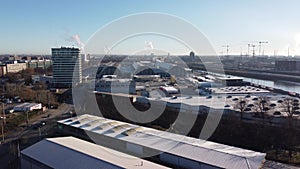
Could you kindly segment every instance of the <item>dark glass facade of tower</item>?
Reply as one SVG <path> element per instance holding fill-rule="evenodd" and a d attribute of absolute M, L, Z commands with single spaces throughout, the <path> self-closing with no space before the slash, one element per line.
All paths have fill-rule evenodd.
<path fill-rule="evenodd" d="M 78 48 L 70 47 L 62 47 L 60 48 L 52 48 L 52 52 L 53 70 L 54 86 L 57 87 L 64 87 L 71 88 L 73 83 L 77 84 L 82 82 L 82 73 L 81 60 L 80 51 Z"/>

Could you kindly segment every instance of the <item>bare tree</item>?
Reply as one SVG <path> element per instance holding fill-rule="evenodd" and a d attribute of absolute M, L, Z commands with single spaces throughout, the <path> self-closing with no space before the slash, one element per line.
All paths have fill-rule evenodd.
<path fill-rule="evenodd" d="M 292 124 L 293 119 L 294 115 L 297 111 L 299 108 L 299 101 L 296 99 L 295 99 L 288 97 L 289 98 L 285 98 L 281 104 L 281 108 L 282 106 L 283 111 L 287 113 L 288 121 L 288 126 L 289 128 L 293 127 Z"/>
<path fill-rule="evenodd" d="M 269 106 L 270 102 L 268 98 L 266 97 L 260 96 L 256 102 L 254 102 L 255 108 L 256 106 L 256 111 L 259 112 L 259 113 L 263 120 L 263 126 L 265 123 L 265 116 L 267 112 L 268 111 L 270 110 Z"/>
<path fill-rule="evenodd" d="M 288 123 L 288 127 L 289 129 L 287 130 L 288 136 L 287 142 L 287 146 L 289 154 L 289 157 L 292 158 L 293 151 L 292 140 L 296 139 L 294 137 L 295 135 L 293 127 L 294 127 L 293 122 L 294 115 L 297 111 L 299 108 L 299 101 L 298 99 L 294 99 L 290 97 L 287 98 L 285 98 L 281 104 L 283 111 L 287 113 Z"/>
<path fill-rule="evenodd" d="M 238 99 L 234 106 L 234 108 L 241 110 L 240 111 L 240 119 L 242 120 L 243 119 L 243 115 L 247 106 L 247 104 L 249 101 L 247 99 L 240 97 L 239 100 Z"/>

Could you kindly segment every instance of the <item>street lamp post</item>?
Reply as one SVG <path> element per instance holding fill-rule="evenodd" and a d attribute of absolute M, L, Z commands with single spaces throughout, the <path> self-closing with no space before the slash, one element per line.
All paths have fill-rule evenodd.
<path fill-rule="evenodd" d="M 1 124 L 1 129 L 2 139 L 3 144 L 5 140 L 4 131 L 4 121 L 5 117 L 1 116 L 2 121 Z"/>
<path fill-rule="evenodd" d="M 19 139 L 17 142 L 17 154 L 19 158 L 20 156 L 20 148 Z"/>
<path fill-rule="evenodd" d="M 39 125 L 38 129 L 39 131 L 39 137 L 41 138 L 42 134 L 42 130 L 41 132 L 42 126 L 43 128 L 46 124 L 45 120 L 44 122 L 43 120 Z"/>
<path fill-rule="evenodd" d="M 5 110 L 4 103 L 2 103 L 2 107 L 3 119 L 4 120 L 3 123 L 6 124 L 6 119 Z"/>
<path fill-rule="evenodd" d="M 2 121 L 1 124 L 1 128 L 2 140 L 3 144 L 5 140 L 4 131 L 4 126 L 6 123 L 6 119 L 4 107 L 4 103 L 2 103 L 2 113 L 3 113 L 1 117 Z"/>
<path fill-rule="evenodd" d="M 26 111 L 26 120 L 27 128 L 29 125 L 28 112 L 29 111 Z"/>

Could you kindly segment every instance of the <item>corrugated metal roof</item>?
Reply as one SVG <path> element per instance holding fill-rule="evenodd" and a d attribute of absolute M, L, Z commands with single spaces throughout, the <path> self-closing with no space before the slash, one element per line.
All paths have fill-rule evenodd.
<path fill-rule="evenodd" d="M 64 169 L 68 168 L 77 169 L 96 169 L 103 168 L 107 169 L 114 168 L 133 168 L 150 169 L 157 168 L 159 169 L 168 168 L 163 166 L 132 156 L 113 150 L 94 144 L 72 137 L 63 137 L 61 138 L 51 138 L 43 140 L 37 143 L 22 151 L 22 154 L 27 156 L 44 164 L 53 168 L 58 169 Z"/>
<path fill-rule="evenodd" d="M 81 127 L 82 129 L 94 132 L 119 139 L 136 144 L 172 154 L 204 163 L 223 168 L 237 169 L 246 168 L 259 168 L 261 167 L 265 157 L 265 153 L 261 153 L 235 147 L 212 142 L 189 137 L 172 133 L 157 130 L 117 121 L 90 115 L 86 114 L 78 117 L 78 118 L 83 119 L 94 119 L 90 122 L 94 125 L 93 127 L 89 126 L 88 128 Z M 93 129 L 108 123 L 113 124 L 105 129 L 101 128 L 96 131 L 90 128 L 95 128 Z M 57 122 L 67 125 L 70 119 Z M 116 130 L 113 132 L 105 132 L 116 128 L 122 128 L 122 130 Z M 100 123 L 92 123 L 92 122 L 96 120 L 100 120 Z M 133 129 L 138 128 L 138 131 Z M 120 127 L 126 125 L 126 127 Z M 76 119 L 77 117 L 72 118 Z"/>
<path fill-rule="evenodd" d="M 197 106 L 195 107 L 204 106 L 209 107 L 215 109 L 224 109 L 224 105 L 226 105 L 226 98 L 222 97 L 220 98 L 216 96 L 213 96 L 210 98 L 205 97 L 201 96 L 195 96 L 191 98 L 189 97 L 178 97 L 175 99 L 173 99 L 169 97 L 160 98 L 155 100 L 154 98 L 147 98 L 150 100 L 159 102 L 163 102 L 171 104 L 178 104 L 190 106 Z"/>

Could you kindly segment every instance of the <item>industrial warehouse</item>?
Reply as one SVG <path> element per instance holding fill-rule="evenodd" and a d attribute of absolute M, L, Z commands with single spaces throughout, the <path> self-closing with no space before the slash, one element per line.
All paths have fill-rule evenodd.
<path fill-rule="evenodd" d="M 124 153 L 134 155 L 140 157 L 151 157 L 168 166 L 175 168 L 194 168 L 209 169 L 226 168 L 235 169 L 258 168 L 262 167 L 265 158 L 265 154 L 239 148 L 211 142 L 171 133 L 148 128 L 123 122 L 121 122 L 91 115 L 86 114 L 76 117 L 59 121 L 58 122 L 58 127 L 60 131 L 66 134 L 70 134 L 84 139 L 88 139 L 88 137 L 84 138 L 84 132 L 95 142 L 100 145 L 120 151 Z"/>
<path fill-rule="evenodd" d="M 49 138 L 41 141 L 22 151 L 21 164 L 22 168 L 27 169 L 46 169 L 50 168 L 61 169 L 71 168 L 92 169 L 99 169 L 99 166 L 106 169 L 113 169 L 128 168 L 132 169 L 136 168 L 143 169 L 165 169 L 169 168 L 135 157 L 119 152 L 94 144 L 72 137 L 63 137 L 61 138 Z"/>

